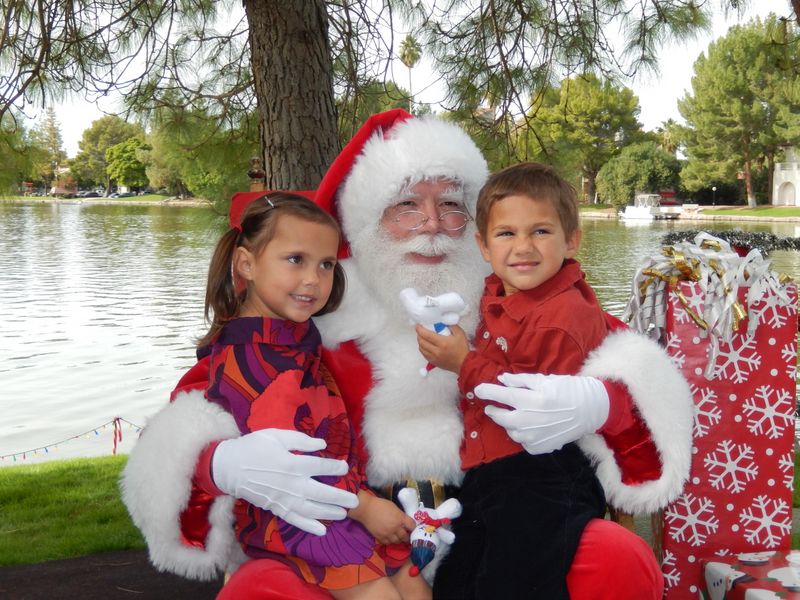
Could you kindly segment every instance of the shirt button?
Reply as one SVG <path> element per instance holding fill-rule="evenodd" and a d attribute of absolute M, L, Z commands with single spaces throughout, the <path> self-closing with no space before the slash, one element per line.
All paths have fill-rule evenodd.
<path fill-rule="evenodd" d="M 469 401 L 470 400 L 474 399 L 474 393 L 470 392 L 466 393 L 466 397 Z"/>
<path fill-rule="evenodd" d="M 488 339 L 490 337 L 490 333 L 487 331 L 486 330 L 483 334 L 483 338 L 486 339 Z"/>
<path fill-rule="evenodd" d="M 477 431 L 472 431 L 470 434 L 470 438 L 472 439 L 476 439 L 478 436 L 478 435 Z"/>

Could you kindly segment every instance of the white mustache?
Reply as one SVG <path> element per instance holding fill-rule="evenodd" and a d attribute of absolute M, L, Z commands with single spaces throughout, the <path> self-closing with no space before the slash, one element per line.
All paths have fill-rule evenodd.
<path fill-rule="evenodd" d="M 397 240 L 393 242 L 396 249 L 403 253 L 415 253 L 428 256 L 443 255 L 456 251 L 466 242 L 460 238 L 456 239 L 444 234 L 422 235 L 416 235 L 406 240 Z"/>

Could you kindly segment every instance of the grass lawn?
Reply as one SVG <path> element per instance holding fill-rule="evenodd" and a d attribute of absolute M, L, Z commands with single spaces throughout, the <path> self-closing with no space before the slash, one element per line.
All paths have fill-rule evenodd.
<path fill-rule="evenodd" d="M 728 207 L 719 209 L 703 206 L 702 211 L 703 214 L 708 214 L 738 216 L 782 217 L 800 217 L 800 207 L 787 207 L 761 206 L 754 208 L 749 208 L 745 206 L 739 207 Z"/>
<path fill-rule="evenodd" d="M 0 467 L 0 566 L 30 564 L 103 552 L 145 548 L 143 539 L 132 523 L 121 500 L 117 482 L 127 456 L 86 459 L 62 460 L 41 464 Z M 800 507 L 800 491 L 796 482 L 794 493 L 794 507 Z M 793 532 L 792 548 L 800 548 L 800 532 Z M 795 456 L 795 478 L 800 472 L 800 457 Z"/>
<path fill-rule="evenodd" d="M 117 456 L 92 459 L 62 460 L 37 464 L 0 467 L 0 566 L 35 563 L 109 551 L 145 548 L 140 532 L 133 525 L 121 500 L 117 482 L 127 457 Z"/>

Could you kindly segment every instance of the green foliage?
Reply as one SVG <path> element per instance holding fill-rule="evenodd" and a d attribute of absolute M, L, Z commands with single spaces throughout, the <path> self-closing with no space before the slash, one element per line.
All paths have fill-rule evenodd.
<path fill-rule="evenodd" d="M 638 99 L 629 88 L 618 86 L 607 80 L 602 80 L 591 74 L 564 80 L 555 92 L 544 96 L 540 107 L 528 119 L 528 130 L 521 133 L 526 137 L 530 156 L 548 156 L 547 162 L 557 163 L 565 174 L 572 172 L 587 179 L 588 185 L 586 200 L 594 200 L 595 179 L 600 168 L 624 146 L 639 140 L 642 135 L 641 126 L 637 119 L 639 111 Z"/>
<path fill-rule="evenodd" d="M 9 114 L 0 119 L 0 165 L 0 194 L 13 194 L 18 192 L 20 184 L 31 172 L 33 159 L 37 152 L 29 142 L 28 137 L 21 123 L 21 119 L 15 119 L 13 115 Z"/>
<path fill-rule="evenodd" d="M 611 159 L 600 169 L 597 179 L 597 188 L 600 198 L 618 208 L 624 207 L 632 201 L 636 193 L 657 193 L 661 191 L 674 190 L 678 184 L 681 165 L 678 159 L 672 154 L 665 151 L 655 142 L 642 142 L 624 148 L 619 155 Z"/>
<path fill-rule="evenodd" d="M 147 157 L 147 171 L 152 186 L 157 188 L 163 186 L 178 194 L 189 192 L 210 202 L 221 212 L 227 212 L 227 205 L 233 193 L 249 189 L 247 166 L 251 157 L 258 155 L 257 127 L 249 120 L 243 121 L 234 128 L 222 128 L 217 120 L 202 111 L 177 111 L 165 109 L 157 113 L 149 140 L 151 148 Z"/>
<path fill-rule="evenodd" d="M 149 183 L 145 170 L 145 165 L 140 159 L 142 152 L 152 149 L 138 137 L 132 137 L 107 149 L 105 154 L 107 175 L 119 185 L 134 187 L 144 187 Z"/>
<path fill-rule="evenodd" d="M 691 95 L 687 93 L 677 106 L 688 123 L 684 133 L 688 162 L 681 175 L 683 185 L 690 190 L 698 190 L 722 183 L 736 181 L 738 172 L 743 176 L 749 205 L 755 207 L 757 191 L 753 176 L 775 157 L 782 142 L 800 142 L 800 91 L 791 72 L 786 70 L 786 64 L 800 66 L 800 47 L 797 28 L 784 22 L 781 26 L 789 29 L 787 33 L 796 42 L 786 45 L 776 43 L 774 32 L 778 26 L 777 19 L 771 15 L 765 22 L 757 19 L 744 26 L 733 27 L 726 36 L 711 44 L 706 54 L 702 55 L 695 61 Z M 762 179 L 765 188 L 767 179 Z"/>
<path fill-rule="evenodd" d="M 143 138 L 144 130 L 140 125 L 129 123 L 117 116 L 109 115 L 93 122 L 89 129 L 85 130 L 79 143 L 79 151 L 76 157 L 72 160 L 70 169 L 73 176 L 81 185 L 103 185 L 108 191 L 112 185 L 107 170 L 106 151 L 112 147 L 135 137 Z"/>
<path fill-rule="evenodd" d="M 67 155 L 63 148 L 63 142 L 58 121 L 53 108 L 49 107 L 42 122 L 37 123 L 31 132 L 30 139 L 33 152 L 31 156 L 32 160 L 32 170 L 30 174 L 34 180 L 49 183 L 55 181 L 58 177 L 57 169 L 67 166 Z"/>
<path fill-rule="evenodd" d="M 348 142 L 368 117 L 379 112 L 395 108 L 402 108 L 410 112 L 410 93 L 400 87 L 393 82 L 384 83 L 376 80 L 372 80 L 352 94 L 349 99 L 341 98 L 337 101 L 337 108 L 339 119 L 339 138 L 342 145 Z"/>
<path fill-rule="evenodd" d="M 133 525 L 121 501 L 117 481 L 127 458 L 118 456 L 95 459 L 79 459 L 0 468 L 0 504 L 3 508 L 3 517 L 0 523 L 0 565 L 28 564 L 108 551 L 144 548 L 143 541 L 138 531 Z"/>

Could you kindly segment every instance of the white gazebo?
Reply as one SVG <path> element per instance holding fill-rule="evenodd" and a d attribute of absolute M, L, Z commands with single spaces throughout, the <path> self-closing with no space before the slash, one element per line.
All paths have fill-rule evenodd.
<path fill-rule="evenodd" d="M 772 204 L 778 206 L 796 206 L 800 205 L 800 163 L 795 155 L 794 147 L 789 146 L 785 146 L 785 161 L 775 164 L 773 177 Z"/>

